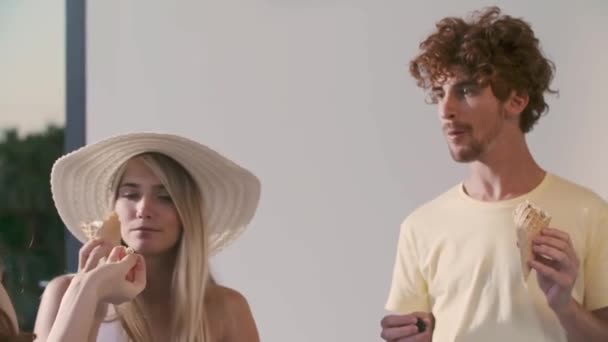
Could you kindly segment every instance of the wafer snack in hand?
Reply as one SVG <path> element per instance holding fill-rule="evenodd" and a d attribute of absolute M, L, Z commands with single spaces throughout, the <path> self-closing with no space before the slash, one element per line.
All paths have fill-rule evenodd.
<path fill-rule="evenodd" d="M 121 238 L 120 229 L 120 223 L 116 214 L 112 212 L 105 220 L 101 221 L 94 221 L 87 223 L 82 224 L 81 227 L 88 240 L 99 239 L 99 238 L 111 243 L 113 245 L 120 245 Z"/>
<path fill-rule="evenodd" d="M 513 213 L 517 231 L 517 240 L 520 251 L 521 264 L 523 273 L 524 280 L 526 281 L 531 271 L 529 264 L 529 261 L 534 260 L 534 254 L 532 249 L 533 245 L 533 240 L 537 235 L 541 234 L 542 229 L 548 227 L 552 217 L 546 212 L 528 201 L 526 201 L 517 206 Z"/>

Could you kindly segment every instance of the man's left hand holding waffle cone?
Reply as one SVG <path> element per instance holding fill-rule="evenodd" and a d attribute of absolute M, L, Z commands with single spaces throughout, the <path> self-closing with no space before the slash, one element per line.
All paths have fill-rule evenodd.
<path fill-rule="evenodd" d="M 564 311 L 573 303 L 572 292 L 577 276 L 580 263 L 569 235 L 561 230 L 548 227 L 550 220 L 550 216 L 542 210 L 529 203 L 523 203 L 516 211 L 515 215 L 518 228 L 518 246 L 522 252 L 522 268 L 524 272 L 524 279 L 526 279 L 530 268 L 536 270 L 538 283 L 545 295 L 549 306 L 557 313 Z M 528 239 L 520 239 L 522 230 L 531 230 L 524 224 L 520 224 L 524 221 L 537 222 L 534 232 L 528 232 Z"/>

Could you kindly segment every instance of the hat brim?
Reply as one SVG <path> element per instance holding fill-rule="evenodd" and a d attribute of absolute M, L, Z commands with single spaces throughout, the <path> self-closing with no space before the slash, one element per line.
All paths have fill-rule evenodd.
<path fill-rule="evenodd" d="M 239 237 L 253 218 L 257 209 L 260 197 L 261 185 L 259 179 L 250 172 L 206 146 L 191 140 L 175 135 L 158 133 L 133 133 L 113 137 L 85 146 L 58 159 L 53 166 L 51 173 L 51 190 L 57 211 L 69 231 L 81 242 L 86 242 L 86 236 L 80 227 L 82 223 L 103 219 L 110 211 L 111 181 L 120 166 L 133 157 L 146 152 L 157 152 L 167 155 L 182 165 L 191 175 L 201 190 L 204 222 L 208 230 L 210 254 L 215 254 Z"/>

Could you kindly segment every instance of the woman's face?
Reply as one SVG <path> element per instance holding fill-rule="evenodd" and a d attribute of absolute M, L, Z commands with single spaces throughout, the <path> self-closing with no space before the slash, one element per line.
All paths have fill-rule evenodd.
<path fill-rule="evenodd" d="M 135 157 L 127 162 L 126 168 L 117 190 L 117 196 L 114 208 L 121 224 L 121 235 L 126 244 L 137 252 L 145 256 L 158 255 L 164 254 L 173 248 L 180 239 L 181 231 L 181 222 L 177 211 L 169 194 L 158 178 L 141 158 Z"/>

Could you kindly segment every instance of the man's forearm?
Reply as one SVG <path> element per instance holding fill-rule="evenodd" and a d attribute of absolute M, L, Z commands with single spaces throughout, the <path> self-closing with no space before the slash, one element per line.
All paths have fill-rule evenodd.
<path fill-rule="evenodd" d="M 608 323 L 600 319 L 590 312 L 585 309 L 573 299 L 572 299 L 569 305 L 564 309 L 557 313 L 559 319 L 562 326 L 566 330 L 569 342 L 603 342 L 608 341 Z"/>

